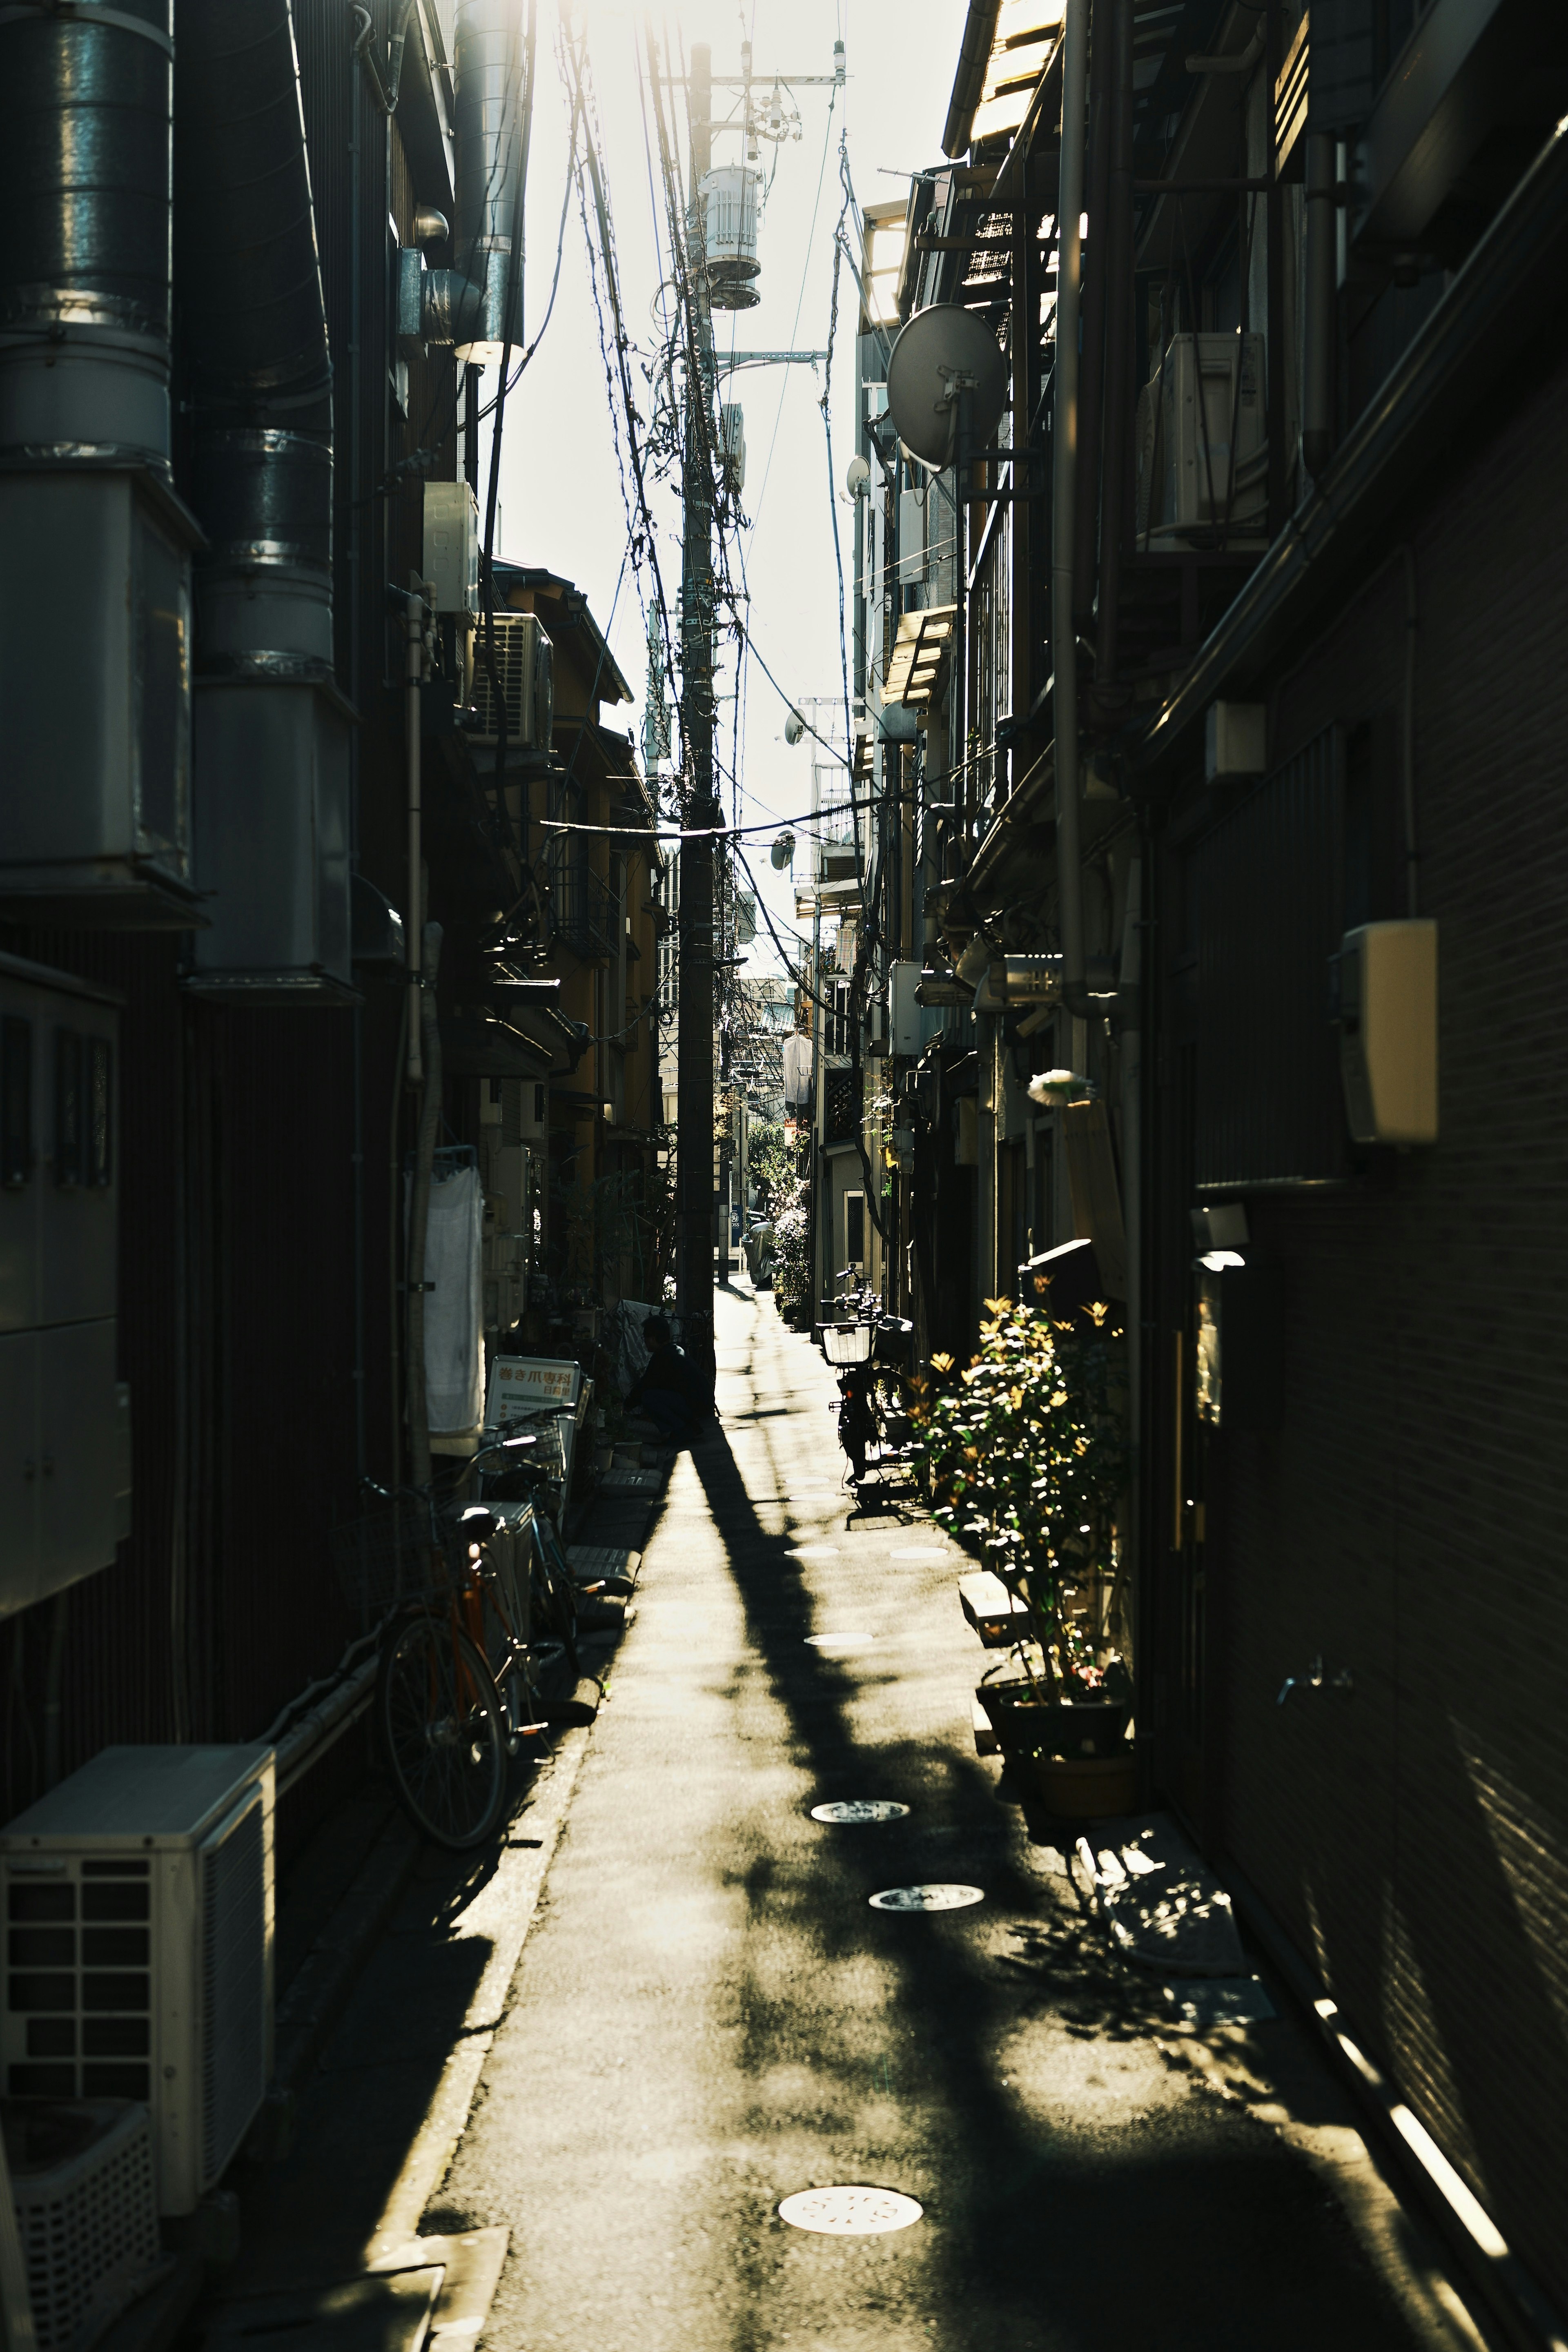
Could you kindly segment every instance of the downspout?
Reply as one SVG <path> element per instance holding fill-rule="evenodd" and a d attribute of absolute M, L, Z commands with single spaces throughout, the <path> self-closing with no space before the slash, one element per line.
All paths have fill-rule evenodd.
<path fill-rule="evenodd" d="M 405 688 L 406 777 L 405 781 L 409 919 L 405 928 L 406 980 L 410 1009 L 406 1028 L 406 1082 L 413 1088 L 424 1083 L 423 1024 L 416 1011 L 421 982 L 422 936 L 425 926 L 422 834 L 422 682 L 424 674 L 426 609 L 423 595 L 411 588 L 406 596 Z"/>
<path fill-rule="evenodd" d="M 1063 963 L 1063 1001 L 1075 1021 L 1088 1019 L 1081 883 L 1078 691 L 1073 611 L 1081 247 L 1080 232 L 1085 139 L 1086 35 L 1089 0 L 1066 0 L 1063 42 L 1063 88 L 1059 176 L 1053 471 L 1051 635 L 1054 668 L 1055 768 L 1057 809 L 1056 848 Z"/>
<path fill-rule="evenodd" d="M 1332 456 L 1335 383 L 1334 320 L 1336 277 L 1335 142 L 1331 134 L 1310 132 L 1306 142 L 1305 175 L 1306 201 L 1306 304 L 1302 436 L 1302 453 L 1306 469 L 1316 482 Z"/>
<path fill-rule="evenodd" d="M 1126 1521 L 1131 1559 L 1121 1563 L 1123 1591 L 1139 1592 L 1138 1565 L 1142 1517 L 1141 1441 L 1142 1437 L 1142 856 L 1135 854 L 1129 867 L 1119 990 L 1121 1110 L 1121 1166 L 1125 1245 L 1128 1430 L 1131 1466 L 1130 1500 Z M 1133 1665 L 1137 1668 L 1140 1620 L 1135 1601 L 1132 1607 Z"/>
<path fill-rule="evenodd" d="M 1113 11 L 1113 73 L 1105 252 L 1106 313 L 1104 414 L 1096 681 L 1102 716 L 1106 692 L 1114 683 L 1119 657 L 1119 611 L 1125 493 L 1131 469 L 1129 425 L 1134 292 L 1131 247 L 1133 212 L 1133 48 L 1132 0 L 1100 0 Z"/>
<path fill-rule="evenodd" d="M 423 982 L 418 993 L 418 1019 L 424 1043 L 424 1079 L 408 1212 L 406 1349 L 407 1411 L 412 1484 L 427 1486 L 432 1473 L 426 1371 L 426 1234 L 434 1156 L 442 1097 L 442 1057 L 435 992 L 443 936 L 439 924 L 425 925 Z"/>

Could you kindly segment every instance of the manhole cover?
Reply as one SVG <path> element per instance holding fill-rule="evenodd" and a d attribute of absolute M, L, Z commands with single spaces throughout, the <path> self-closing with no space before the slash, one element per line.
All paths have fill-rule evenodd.
<path fill-rule="evenodd" d="M 826 1823 L 859 1823 L 882 1822 L 907 1817 L 910 1810 L 908 1806 L 893 1801 L 860 1800 L 830 1801 L 811 1808 L 811 1819 Z"/>
<path fill-rule="evenodd" d="M 983 1889 L 970 1885 L 954 1884 L 926 1884 L 884 1890 L 869 1897 L 870 1906 L 890 1911 L 911 1912 L 931 1912 L 953 1910 L 981 1903 L 984 1899 Z"/>
<path fill-rule="evenodd" d="M 854 1649 L 874 1644 L 878 1637 L 874 1633 L 868 1632 L 819 1633 L 805 1638 L 806 1644 L 828 1649 Z"/>
<path fill-rule="evenodd" d="M 780 2217 L 794 2227 L 822 2233 L 847 2235 L 877 2234 L 900 2230 L 923 2218 L 921 2203 L 900 2193 L 867 2186 L 833 2186 L 801 2191 L 784 2200 L 777 2208 Z"/>

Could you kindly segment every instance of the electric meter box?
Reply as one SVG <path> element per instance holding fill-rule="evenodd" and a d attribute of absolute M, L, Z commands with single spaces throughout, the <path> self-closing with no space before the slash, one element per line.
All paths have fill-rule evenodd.
<path fill-rule="evenodd" d="M 477 615 L 479 610 L 479 539 L 477 500 L 468 482 L 426 481 L 424 490 L 424 572 L 434 592 L 434 608 L 437 613 Z"/>
<path fill-rule="evenodd" d="M 1435 920 L 1412 919 L 1367 924 L 1344 934 L 1339 960 L 1342 1075 L 1349 1128 L 1355 1142 L 1400 1145 L 1430 1144 L 1437 1139 L 1437 927 Z"/>

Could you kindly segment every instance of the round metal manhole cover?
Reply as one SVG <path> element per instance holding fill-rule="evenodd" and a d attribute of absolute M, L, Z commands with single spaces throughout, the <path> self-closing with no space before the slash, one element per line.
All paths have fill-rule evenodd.
<path fill-rule="evenodd" d="M 872 1632 L 842 1632 L 818 1633 L 805 1637 L 805 1644 L 829 1650 L 851 1650 L 873 1645 L 879 1637 Z"/>
<path fill-rule="evenodd" d="M 926 1913 L 954 1910 L 981 1903 L 984 1898 L 983 1890 L 975 1886 L 957 1884 L 926 1884 L 884 1890 L 869 1896 L 870 1906 L 889 1911 Z"/>
<path fill-rule="evenodd" d="M 844 1824 L 885 1822 L 907 1817 L 910 1809 L 906 1805 L 893 1801 L 858 1800 L 824 1802 L 811 1808 L 811 1818 L 820 1822 Z"/>
<path fill-rule="evenodd" d="M 921 2203 L 900 2193 L 868 2186 L 845 2185 L 804 2190 L 783 2200 L 777 2209 L 781 2218 L 795 2228 L 826 2234 L 865 2235 L 886 2233 L 906 2228 L 924 2217 Z"/>

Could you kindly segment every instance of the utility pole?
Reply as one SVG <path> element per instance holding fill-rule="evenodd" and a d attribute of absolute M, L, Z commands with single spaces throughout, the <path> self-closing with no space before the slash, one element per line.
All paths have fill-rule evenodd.
<path fill-rule="evenodd" d="M 710 169 L 711 146 L 711 56 L 708 45 L 693 45 L 688 94 L 691 185 L 688 249 L 693 259 L 693 282 L 689 291 L 699 381 L 687 383 L 683 467 L 683 539 L 680 624 L 684 744 L 687 755 L 685 828 L 712 828 L 721 819 L 713 787 L 713 682 L 712 478 L 707 429 L 713 381 L 713 341 L 706 277 L 701 181 Z M 713 843 L 710 830 L 681 842 L 679 935 L 680 1002 L 678 1064 L 677 1300 L 686 1349 L 708 1379 L 712 1377 L 716 1192 L 714 1175 L 714 1004 Z"/>

